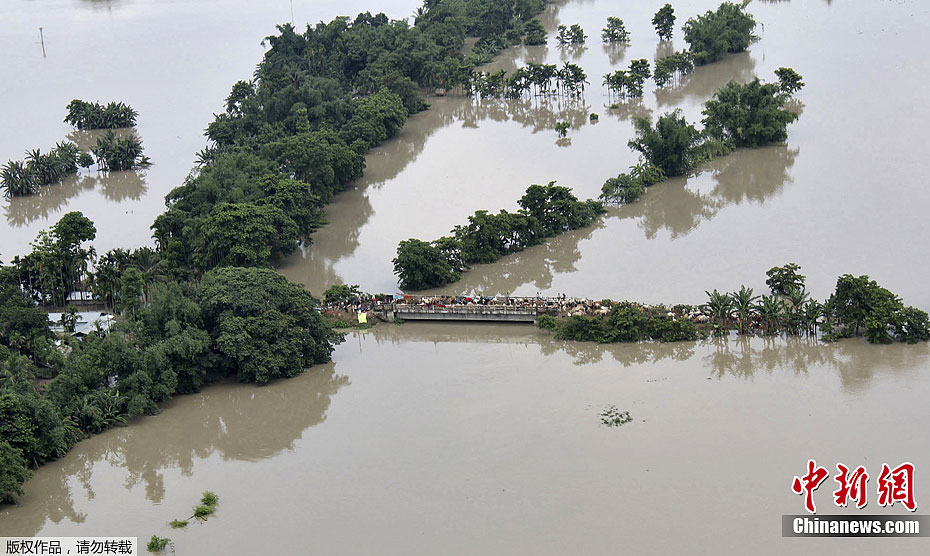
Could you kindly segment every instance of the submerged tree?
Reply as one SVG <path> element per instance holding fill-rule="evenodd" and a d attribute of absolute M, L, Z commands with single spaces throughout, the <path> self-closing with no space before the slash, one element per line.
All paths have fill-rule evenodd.
<path fill-rule="evenodd" d="M 564 25 L 558 25 L 557 41 L 561 45 L 583 45 L 587 37 L 579 24 L 572 24 L 569 28 Z"/>
<path fill-rule="evenodd" d="M 273 378 L 295 376 L 313 365 L 329 361 L 332 351 L 341 338 L 326 325 L 316 308 L 320 303 L 300 286 L 292 283 L 272 269 L 227 267 L 212 270 L 204 275 L 200 289 L 200 303 L 205 327 L 210 332 L 218 357 L 217 366 L 222 374 L 235 375 L 243 382 L 266 382 Z"/>
<path fill-rule="evenodd" d="M 661 40 L 671 40 L 675 21 L 676 19 L 673 7 L 667 3 L 657 11 L 652 20 L 654 26 L 658 35 Z"/>
<path fill-rule="evenodd" d="M 90 103 L 75 98 L 67 106 L 68 112 L 64 121 L 80 130 L 99 129 L 111 129 L 135 127 L 138 113 L 129 106 L 121 102 L 111 102 L 104 106 L 96 102 Z"/>
<path fill-rule="evenodd" d="M 103 137 L 97 139 L 97 143 L 91 150 L 96 159 L 99 169 L 107 171 L 122 171 L 150 165 L 149 159 L 143 154 L 142 142 L 133 133 L 119 139 L 113 131 L 107 131 Z"/>
<path fill-rule="evenodd" d="M 418 239 L 412 238 L 399 243 L 396 256 L 393 260 L 394 270 L 400 280 L 400 286 L 404 289 L 424 289 L 454 282 L 460 278 L 460 274 L 454 270 L 439 247 Z"/>
<path fill-rule="evenodd" d="M 607 24 L 602 30 L 601 36 L 604 43 L 613 43 L 617 42 L 622 43 L 628 43 L 629 41 L 630 33 L 626 28 L 623 20 L 616 17 L 607 17 Z"/>
<path fill-rule="evenodd" d="M 805 85 L 802 80 L 802 76 L 791 68 L 781 67 L 775 70 L 775 73 L 778 78 L 780 90 L 788 95 L 792 95 L 800 90 Z"/>
<path fill-rule="evenodd" d="M 716 11 L 708 11 L 704 14 L 688 20 L 683 27 L 685 40 L 690 46 L 690 51 L 697 66 L 718 61 L 727 53 L 740 52 L 746 50 L 751 42 L 757 38 L 753 33 L 756 23 L 752 16 L 744 11 L 744 6 L 724 1 Z"/>
<path fill-rule="evenodd" d="M 764 84 L 757 78 L 750 83 L 742 84 L 732 81 L 716 91 L 713 98 L 705 103 L 703 112 L 704 118 L 705 132 L 708 136 L 730 142 L 737 147 L 755 147 L 787 139 L 787 125 L 797 119 L 798 115 L 785 109 L 785 103 L 791 97 L 783 92 L 777 84 Z"/>
<path fill-rule="evenodd" d="M 686 121 L 679 109 L 660 116 L 655 126 L 646 118 L 638 118 L 634 120 L 636 137 L 627 143 L 633 149 L 639 151 L 648 164 L 656 166 L 667 176 L 681 176 L 695 166 L 696 160 L 695 150 L 700 140 L 700 133 Z"/>

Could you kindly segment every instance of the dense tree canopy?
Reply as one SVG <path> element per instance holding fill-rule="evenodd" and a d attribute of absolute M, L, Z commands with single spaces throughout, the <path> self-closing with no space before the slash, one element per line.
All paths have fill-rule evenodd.
<path fill-rule="evenodd" d="M 328 361 L 334 347 L 340 337 L 327 326 L 317 309 L 320 303 L 301 287 L 292 283 L 272 269 L 231 267 L 215 269 L 204 275 L 199 293 L 205 327 L 210 331 L 218 356 L 217 367 L 222 374 L 234 374 L 243 382 L 266 382 L 272 378 L 295 376 L 311 365 Z"/>
<path fill-rule="evenodd" d="M 693 168 L 696 161 L 695 149 L 700 141 L 700 132 L 686 121 L 680 110 L 661 115 L 654 127 L 648 119 L 638 117 L 635 121 L 636 137 L 628 142 L 631 148 L 640 152 L 647 163 L 658 168 L 667 176 L 679 176 Z"/>
<path fill-rule="evenodd" d="M 703 112 L 704 116 L 705 133 L 709 136 L 730 142 L 737 147 L 755 147 L 774 142 L 784 141 L 787 137 L 787 125 L 798 118 L 797 114 L 786 109 L 785 104 L 790 97 L 782 92 L 778 84 L 763 83 L 757 78 L 750 83 L 742 84 L 732 81 L 714 93 L 714 97 L 705 103 Z"/>
<path fill-rule="evenodd" d="M 394 264 L 395 273 L 399 276 L 401 287 L 405 289 L 422 289 L 444 285 L 458 280 L 462 271 L 472 264 L 493 262 L 505 255 L 539 243 L 546 238 L 589 225 L 604 209 L 600 202 L 591 200 L 579 201 L 568 188 L 551 182 L 546 185 L 531 185 L 518 203 L 521 209 L 514 213 L 503 210 L 496 215 L 485 211 L 478 211 L 468 218 L 468 224 L 454 227 L 451 235 L 429 243 L 413 238 L 399 244 Z"/>
<path fill-rule="evenodd" d="M 688 20 L 683 27 L 685 41 L 689 44 L 691 53 L 696 64 L 700 65 L 719 61 L 726 53 L 741 52 L 746 50 L 751 42 L 757 38 L 753 33 L 756 23 L 751 14 L 746 13 L 743 6 L 724 1 L 716 11 L 708 11 L 704 14 Z"/>

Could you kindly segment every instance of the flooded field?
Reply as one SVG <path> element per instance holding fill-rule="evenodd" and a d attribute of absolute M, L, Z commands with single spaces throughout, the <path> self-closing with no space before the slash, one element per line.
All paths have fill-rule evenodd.
<path fill-rule="evenodd" d="M 66 458 L 39 469 L 19 507 L 0 510 L 0 534 L 169 536 L 180 554 L 255 554 L 269 541 L 283 554 L 616 554 L 619 547 L 636 554 L 702 553 L 707 554 L 872 554 L 878 544 L 890 554 L 926 554 L 926 539 L 867 539 L 876 543 L 837 542 L 851 539 L 781 539 L 780 515 L 802 512 L 802 499 L 790 492 L 790 482 L 808 459 L 879 466 L 884 461 L 930 463 L 930 448 L 915 435 L 915 423 L 926 421 L 930 354 L 926 345 L 878 347 L 852 341 L 829 347 L 805 341 L 744 341 L 604 346 L 558 342 L 526 325 L 505 326 L 404 324 L 351 335 L 335 352 L 335 364 L 313 368 L 303 376 L 262 387 L 234 384 L 210 386 L 203 394 L 177 398 L 160 414 L 81 442 Z M 221 496 L 217 515 L 182 532 L 169 529 L 168 520 L 186 517 L 203 489 Z M 599 413 L 611 404 L 630 412 L 633 422 L 614 428 L 600 425 Z M 815 497 L 819 505 L 831 504 L 825 487 Z M 922 483 L 917 498 L 929 494 Z"/>
<path fill-rule="evenodd" d="M 699 120 L 702 104 L 728 80 L 774 79 L 773 69 L 788 65 L 803 74 L 806 86 L 797 97 L 803 104 L 801 118 L 790 126 L 787 145 L 740 151 L 702 167 L 693 176 L 653 186 L 642 201 L 613 211 L 598 224 L 477 269 L 443 292 L 495 294 L 558 294 L 635 299 L 647 302 L 702 302 L 705 289 L 733 289 L 744 283 L 762 291 L 766 269 L 792 260 L 802 266 L 814 297 L 826 297 L 840 273 L 867 274 L 919 307 L 930 308 L 930 293 L 925 286 L 930 265 L 906 255 L 909 246 L 930 241 L 926 207 L 930 206 L 930 188 L 919 150 L 930 107 L 923 101 L 930 61 L 914 41 L 925 32 L 929 6 L 914 2 L 850 6 L 825 2 L 752 2 L 750 10 L 762 24 L 761 39 L 746 52 L 698 69 L 677 88 L 657 91 L 647 87 L 642 103 L 624 103 L 614 111 L 600 77 L 636 58 L 653 58 L 661 47 L 648 21 L 660 2 L 633 4 L 620 9 L 606 2 L 570 2 L 550 7 L 548 26 L 579 22 L 592 37 L 581 51 L 550 46 L 515 49 L 494 67 L 511 67 L 527 60 L 559 63 L 568 59 L 583 67 L 590 83 L 581 103 L 489 101 L 476 104 L 459 98 L 431 99 L 432 109 L 412 117 L 398 138 L 372 151 L 364 179 L 329 208 L 330 225 L 315 236 L 315 244 L 285 263 L 281 272 L 318 293 L 335 282 L 359 283 L 366 291 L 397 291 L 391 260 L 400 239 L 437 239 L 477 210 L 513 210 L 527 185 L 555 180 L 573 187 L 581 197 L 596 197 L 605 179 L 626 170 L 638 160 L 625 143 L 632 137 L 632 115 L 656 116 L 679 107 L 690 121 Z M 632 31 L 632 44 L 618 51 L 598 44 L 595 33 L 611 13 L 623 17 Z M 704 11 L 715 2 L 675 3 L 680 19 Z M 559 146 L 554 122 L 573 121 L 569 146 Z M 680 30 L 675 34 L 674 49 L 684 49 Z M 599 113 L 599 123 L 589 124 L 587 114 Z"/>
<path fill-rule="evenodd" d="M 855 339 L 828 346 L 800 338 L 603 346 L 559 341 L 530 327 L 407 324 L 351 334 L 334 352 L 334 363 L 262 388 L 225 382 L 166 404 L 162 413 L 83 441 L 66 457 L 36 470 L 18 507 L 0 507 L 0 535 L 159 535 L 173 538 L 178 554 L 254 554 L 271 544 L 282 554 L 676 554 L 823 554 L 926 554 L 926 539 L 781 539 L 781 515 L 804 511 L 789 483 L 811 457 L 826 466 L 914 462 L 921 478 L 930 458 L 919 424 L 930 418 L 930 347 L 874 346 Z M 582 101 L 474 101 L 454 96 L 430 99 L 431 109 L 411 118 L 398 137 L 369 152 L 365 176 L 328 207 L 329 225 L 278 270 L 318 294 L 334 282 L 359 283 L 364 291 L 398 291 L 390 259 L 403 238 L 436 239 L 476 210 L 512 209 L 528 184 L 559 180 L 584 197 L 596 197 L 603 181 L 637 162 L 626 143 L 632 135 L 632 118 L 681 108 L 690 121 L 700 120 L 701 104 L 729 80 L 772 79 L 775 67 L 791 66 L 804 76 L 801 113 L 784 145 L 738 151 L 686 177 L 655 185 L 639 203 L 613 209 L 598 223 L 472 271 L 443 291 L 626 298 L 650 302 L 703 302 L 706 289 L 734 290 L 742 283 L 764 291 L 765 269 L 791 261 L 800 263 L 814 297 L 825 298 L 840 273 L 867 274 L 923 310 L 930 309 L 927 212 L 930 183 L 922 166 L 930 60 L 922 49 L 930 8 L 922 3 L 752 2 L 749 9 L 764 26 L 750 51 L 698 69 L 679 86 L 612 108 L 601 75 L 670 48 L 658 42 L 648 20 L 663 2 L 629 3 L 558 1 L 542 17 L 548 29 L 577 22 L 591 35 L 585 49 L 564 51 L 553 45 L 510 49 L 492 67 L 514 67 L 528 60 L 579 63 L 590 81 Z M 0 117 L 0 160 L 20 157 L 26 148 L 49 147 L 72 131 L 61 120 L 70 99 L 126 101 L 140 112 L 138 132 L 154 165 L 141 173 L 85 174 L 30 198 L 2 201 L 0 256 L 6 262 L 66 211 L 81 210 L 97 224 L 96 250 L 151 244 L 149 224 L 163 209 L 163 196 L 189 173 L 205 127 L 235 81 L 249 76 L 264 51 L 259 40 L 291 17 L 289 3 L 54 0 L 4 3 L 0 66 L 19 79 L 0 81 L 0 98 L 11 99 Z M 295 21 L 314 21 L 373 9 L 398 18 L 411 14 L 420 2 L 293 1 Z M 217 515 L 182 532 L 168 529 L 168 520 L 186 517 L 204 489 L 221 496 Z M 624 18 L 633 38 L 626 48 L 604 48 L 596 38 L 608 14 Z M 679 24 L 718 2 L 679 1 L 674 50 L 684 48 Z M 629 411 L 634 421 L 617 428 L 601 426 L 599 413 L 611 405 Z M 558 119 L 573 122 L 566 143 L 551 129 Z M 920 478 L 917 503 L 930 501 L 926 480 Z M 832 485 L 817 492 L 818 504 L 829 505 Z M 38 27 L 43 25 L 46 55 L 39 44 Z"/>

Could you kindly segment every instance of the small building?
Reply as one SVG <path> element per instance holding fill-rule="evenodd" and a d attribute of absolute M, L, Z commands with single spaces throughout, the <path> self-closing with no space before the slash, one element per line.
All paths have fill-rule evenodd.
<path fill-rule="evenodd" d="M 95 331 L 99 330 L 105 333 L 109 332 L 115 317 L 109 313 L 103 312 L 76 312 L 77 321 L 75 323 L 74 331 L 71 335 L 77 337 L 83 337 Z M 48 313 L 48 317 L 50 321 L 50 327 L 53 332 L 64 334 L 65 332 L 62 322 L 62 315 L 67 313 Z"/>

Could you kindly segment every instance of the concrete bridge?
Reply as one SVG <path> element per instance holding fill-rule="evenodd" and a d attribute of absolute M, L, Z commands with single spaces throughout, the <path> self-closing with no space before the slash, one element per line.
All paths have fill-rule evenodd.
<path fill-rule="evenodd" d="M 533 302 L 473 304 L 418 304 L 402 303 L 376 304 L 370 310 L 378 319 L 394 323 L 396 319 L 411 320 L 483 321 L 488 322 L 517 322 L 534 323 L 539 315 L 547 314 L 553 316 L 558 314 L 558 306 L 548 303 L 543 300 L 531 300 Z"/>

